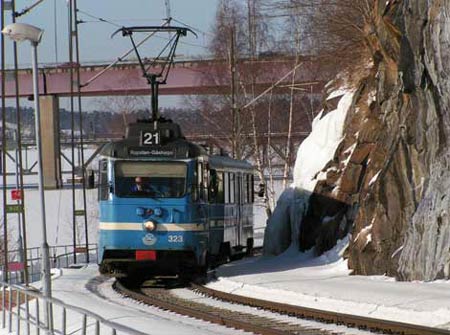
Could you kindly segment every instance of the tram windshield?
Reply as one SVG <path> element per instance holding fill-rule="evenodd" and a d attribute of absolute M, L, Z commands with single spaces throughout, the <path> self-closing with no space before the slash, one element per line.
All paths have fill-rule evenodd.
<path fill-rule="evenodd" d="M 171 198 L 184 196 L 186 189 L 186 183 L 187 165 L 183 163 L 140 162 L 133 162 L 123 161 L 115 163 L 115 194 L 119 197 L 131 198 L 136 197 Z"/>

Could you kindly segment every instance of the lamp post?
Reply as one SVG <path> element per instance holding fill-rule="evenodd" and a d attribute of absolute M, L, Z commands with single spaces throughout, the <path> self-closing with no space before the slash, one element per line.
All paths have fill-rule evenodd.
<path fill-rule="evenodd" d="M 34 26 L 22 23 L 13 23 L 6 26 L 2 31 L 3 34 L 9 37 L 16 42 L 20 42 L 27 39 L 31 44 L 32 48 L 32 61 L 33 83 L 33 89 L 35 113 L 35 125 L 36 141 L 38 153 L 38 168 L 40 201 L 41 213 L 42 245 L 41 244 L 42 264 L 42 271 L 43 293 L 46 298 L 51 298 L 50 262 L 49 257 L 49 247 L 47 241 L 46 216 L 45 211 L 45 199 L 44 194 L 43 179 L 41 135 L 40 112 L 38 74 L 37 47 L 43 35 L 43 30 Z M 46 307 L 44 310 L 47 314 L 46 320 L 49 322 L 49 311 Z"/>

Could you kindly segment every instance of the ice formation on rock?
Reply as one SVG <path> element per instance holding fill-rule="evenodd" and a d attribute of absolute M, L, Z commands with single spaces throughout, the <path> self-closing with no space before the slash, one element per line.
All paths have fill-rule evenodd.
<path fill-rule="evenodd" d="M 329 95 L 334 98 L 341 96 L 336 109 L 325 114 L 324 110 L 316 116 L 312 125 L 312 132 L 302 143 L 298 149 L 294 171 L 294 180 L 291 186 L 284 191 L 278 200 L 276 208 L 266 227 L 264 243 L 264 254 L 269 255 L 278 255 L 289 247 L 298 248 L 301 221 L 307 212 L 309 199 L 314 190 L 316 184 L 320 179 L 319 173 L 334 156 L 343 135 L 344 124 L 347 113 L 352 101 L 354 91 L 341 88 L 338 93 L 333 92 Z"/>

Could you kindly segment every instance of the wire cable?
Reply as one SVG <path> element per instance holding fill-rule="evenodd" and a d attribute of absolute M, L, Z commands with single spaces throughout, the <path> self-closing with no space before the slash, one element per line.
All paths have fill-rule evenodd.
<path fill-rule="evenodd" d="M 110 20 L 95 16 L 87 12 L 80 9 L 77 9 L 77 11 L 91 18 L 99 21 L 100 22 L 107 23 L 114 26 L 120 28 L 124 26 L 115 23 Z M 82 21 L 85 22 L 87 21 Z"/>
<path fill-rule="evenodd" d="M 96 21 L 91 21 L 83 20 L 78 22 L 81 23 L 105 23 L 109 24 L 118 28 L 121 28 L 125 26 L 113 22 L 113 20 L 109 19 L 101 18 L 80 9 L 77 9 L 77 11 L 95 20 Z M 211 35 L 213 34 L 206 33 L 197 28 L 191 26 L 178 20 L 174 19 L 171 19 L 174 21 L 184 25 L 185 26 L 206 35 Z M 178 43 L 185 45 L 198 48 L 208 49 L 208 47 L 198 44 L 191 43 L 182 41 Z M 164 36 L 158 36 L 157 34 L 156 38 L 168 41 L 170 41 L 170 38 L 162 37 Z"/>
<path fill-rule="evenodd" d="M 43 2 L 45 0 L 38 0 L 38 1 L 31 5 L 25 8 L 21 11 L 19 12 L 15 12 L 14 15 L 16 18 L 26 14 L 28 13 Z"/>
<path fill-rule="evenodd" d="M 210 33 L 203 31 L 202 30 L 191 25 L 185 23 L 181 21 L 174 18 L 172 18 L 172 20 L 189 28 L 193 30 L 201 33 L 205 35 L 207 35 L 214 36 L 212 35 L 214 34 Z"/>

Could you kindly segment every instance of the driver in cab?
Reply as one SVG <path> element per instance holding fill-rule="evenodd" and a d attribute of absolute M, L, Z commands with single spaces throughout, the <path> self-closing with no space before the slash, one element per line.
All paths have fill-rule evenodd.
<path fill-rule="evenodd" d="M 147 180 L 142 177 L 137 177 L 135 178 L 135 182 L 133 186 L 132 184 L 131 192 L 135 194 L 158 194 L 159 192 L 156 188 L 151 185 Z"/>

